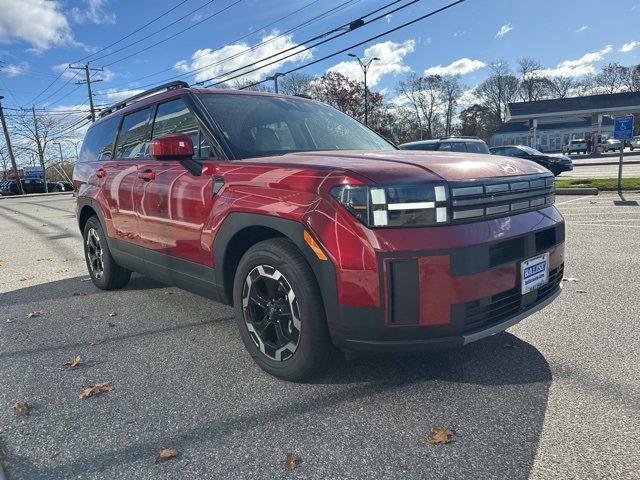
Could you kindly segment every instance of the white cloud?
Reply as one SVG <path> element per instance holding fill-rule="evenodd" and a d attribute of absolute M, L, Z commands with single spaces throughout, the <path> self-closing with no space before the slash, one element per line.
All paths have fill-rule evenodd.
<path fill-rule="evenodd" d="M 45 50 L 56 45 L 73 44 L 73 37 L 67 19 L 59 9 L 60 3 L 53 0 L 0 0 L 0 39 L 0 43 L 9 43 L 19 40 L 25 41 L 39 50 Z"/>
<path fill-rule="evenodd" d="M 4 64 L 0 65 L 0 71 L 4 73 L 7 77 L 17 77 L 22 75 L 26 73 L 29 68 L 29 64 L 26 62 L 21 62 L 18 64 Z"/>
<path fill-rule="evenodd" d="M 454 38 L 457 37 L 466 35 L 467 32 L 464 30 L 462 31 L 458 31 L 453 33 L 452 35 Z"/>
<path fill-rule="evenodd" d="M 143 89 L 131 89 L 125 90 L 109 89 L 104 92 L 109 103 L 116 103 L 130 97 L 140 93 L 144 91 Z"/>
<path fill-rule="evenodd" d="M 84 0 L 85 6 L 84 8 L 75 7 L 70 11 L 75 21 L 79 23 L 84 23 L 88 22 L 96 24 L 116 24 L 116 15 L 112 13 L 108 13 L 104 11 L 104 7 L 108 0 Z"/>
<path fill-rule="evenodd" d="M 464 91 L 458 100 L 458 104 L 462 106 L 466 106 L 481 103 L 480 99 L 476 95 L 477 85 Z"/>
<path fill-rule="evenodd" d="M 601 50 L 593 52 L 588 52 L 578 59 L 574 60 L 566 60 L 557 65 L 555 68 L 547 69 L 543 69 L 537 72 L 543 76 L 554 77 L 552 76 L 571 77 L 577 77 L 589 74 L 593 74 L 596 70 L 595 63 L 604 59 L 606 55 L 612 51 L 613 49 L 611 45 L 607 45 Z"/>
<path fill-rule="evenodd" d="M 501 38 L 509 32 L 513 30 L 515 28 L 510 24 L 512 23 L 508 23 L 501 26 L 495 36 L 497 38 Z"/>
<path fill-rule="evenodd" d="M 636 41 L 632 41 L 627 43 L 626 43 L 618 50 L 621 52 L 626 53 L 631 51 L 640 46 L 640 42 Z"/>
<path fill-rule="evenodd" d="M 404 64 L 404 57 L 415 50 L 415 41 L 411 39 L 402 43 L 398 43 L 390 41 L 379 43 L 365 49 L 363 58 L 369 59 L 377 57 L 380 61 L 374 61 L 371 65 L 367 75 L 367 81 L 369 86 L 375 86 L 384 75 L 403 73 L 410 71 L 410 67 Z M 361 81 L 363 77 L 362 69 L 356 60 L 341 62 L 327 69 L 328 73 L 332 71 L 340 73 L 350 79 L 357 81 Z"/>
<path fill-rule="evenodd" d="M 576 33 L 580 33 L 586 31 L 589 27 L 587 25 L 583 25 L 574 31 Z"/>
<path fill-rule="evenodd" d="M 456 74 L 463 75 L 476 71 L 485 67 L 487 65 L 479 60 L 465 57 L 454 61 L 448 65 L 444 66 L 440 65 L 428 68 L 424 71 L 425 75 L 445 75 L 449 74 L 456 75 Z"/>
<path fill-rule="evenodd" d="M 243 81 L 255 81 L 260 80 L 271 73 L 278 71 L 284 64 L 300 62 L 312 58 L 312 52 L 308 50 L 285 59 L 284 58 L 305 47 L 294 42 L 291 35 L 278 36 L 277 31 L 260 39 L 263 44 L 252 50 L 247 43 L 239 43 L 225 46 L 217 50 L 205 49 L 198 50 L 193 53 L 190 60 L 181 60 L 174 65 L 175 69 L 184 72 L 200 69 L 195 75 L 196 83 L 237 69 L 246 65 L 282 52 L 278 56 L 257 64 L 259 66 L 276 61 L 277 62 L 237 79 Z M 233 76 L 241 74 L 243 70 L 228 75 Z"/>

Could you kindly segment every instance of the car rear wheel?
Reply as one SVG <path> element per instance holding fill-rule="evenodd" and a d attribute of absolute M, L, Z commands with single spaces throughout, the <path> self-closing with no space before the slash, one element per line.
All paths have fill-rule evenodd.
<path fill-rule="evenodd" d="M 266 372 L 283 380 L 297 381 L 312 377 L 329 364 L 331 359 L 339 357 L 339 353 L 330 340 L 324 309 L 318 285 L 311 269 L 301 253 L 291 241 L 282 237 L 261 242 L 249 249 L 241 259 L 237 269 L 234 284 L 234 302 L 237 325 L 245 347 L 258 365 Z"/>
<path fill-rule="evenodd" d="M 125 269 L 116 263 L 112 256 L 107 243 L 105 233 L 97 216 L 93 216 L 87 220 L 83 231 L 85 258 L 89 273 L 94 284 L 100 289 L 109 290 L 122 288 L 130 281 L 131 271 Z"/>

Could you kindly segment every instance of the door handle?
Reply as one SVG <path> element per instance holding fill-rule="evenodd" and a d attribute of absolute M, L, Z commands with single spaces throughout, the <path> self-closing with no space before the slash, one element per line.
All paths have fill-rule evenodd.
<path fill-rule="evenodd" d="M 155 172 L 151 170 L 146 170 L 138 173 L 138 178 L 148 181 L 155 180 L 156 176 Z"/>
<path fill-rule="evenodd" d="M 98 178 L 102 178 L 106 176 L 107 175 L 107 171 L 103 168 L 98 168 L 97 172 L 96 170 L 96 175 Z"/>

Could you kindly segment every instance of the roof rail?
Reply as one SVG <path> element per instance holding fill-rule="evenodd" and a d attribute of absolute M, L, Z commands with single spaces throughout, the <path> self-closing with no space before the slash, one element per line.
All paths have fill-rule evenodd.
<path fill-rule="evenodd" d="M 452 135 L 450 136 L 440 137 L 439 140 L 461 139 L 477 140 L 481 140 L 480 137 L 476 136 L 458 136 Z"/>
<path fill-rule="evenodd" d="M 162 91 L 167 91 L 182 88 L 189 88 L 189 84 L 183 81 L 172 81 L 144 91 L 112 105 L 101 110 L 98 116 L 101 118 L 141 99 Z"/>

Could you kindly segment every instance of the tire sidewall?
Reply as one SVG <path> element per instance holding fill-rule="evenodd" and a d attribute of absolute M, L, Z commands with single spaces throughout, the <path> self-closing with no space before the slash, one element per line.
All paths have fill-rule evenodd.
<path fill-rule="evenodd" d="M 314 342 L 323 340 L 325 334 L 326 324 L 318 287 L 308 265 L 300 265 L 299 260 L 270 248 L 269 241 L 255 245 L 244 255 L 239 264 L 234 281 L 234 307 L 236 311 L 236 321 L 241 337 L 246 348 L 256 363 L 269 373 L 277 377 L 289 380 L 294 380 L 304 377 L 313 367 L 317 360 Z M 242 305 L 242 292 L 245 280 L 248 274 L 258 265 L 269 265 L 277 269 L 284 275 L 294 292 L 298 303 L 301 325 L 299 342 L 296 350 L 290 358 L 280 362 L 273 360 L 262 353 L 252 340 L 245 323 Z"/>
<path fill-rule="evenodd" d="M 93 283 L 98 287 L 102 289 L 108 288 L 110 275 L 113 275 L 111 256 L 107 242 L 106 235 L 98 218 L 94 216 L 89 219 L 86 223 L 83 232 L 83 240 L 84 254 L 86 266 Z M 98 233 L 100 244 L 103 254 L 103 274 L 101 278 L 96 278 L 91 268 L 89 261 L 88 254 L 87 239 L 88 233 L 91 228 L 95 229 Z"/>

